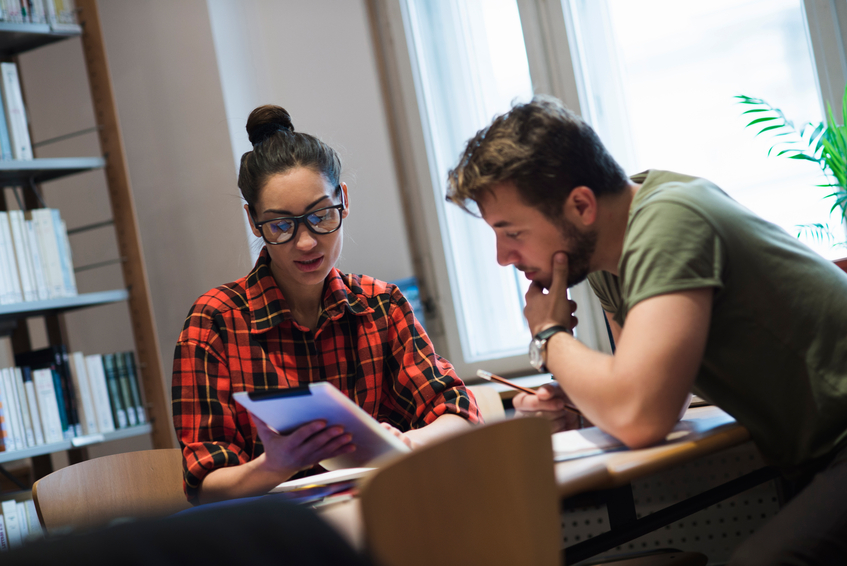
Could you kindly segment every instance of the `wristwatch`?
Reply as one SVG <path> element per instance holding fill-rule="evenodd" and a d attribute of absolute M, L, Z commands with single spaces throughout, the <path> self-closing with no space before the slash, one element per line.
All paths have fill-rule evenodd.
<path fill-rule="evenodd" d="M 550 337 L 557 333 L 562 332 L 571 333 L 566 327 L 557 325 L 548 328 L 536 334 L 530 343 L 529 350 L 529 355 L 530 363 L 537 371 L 547 371 L 545 364 L 547 343 Z"/>

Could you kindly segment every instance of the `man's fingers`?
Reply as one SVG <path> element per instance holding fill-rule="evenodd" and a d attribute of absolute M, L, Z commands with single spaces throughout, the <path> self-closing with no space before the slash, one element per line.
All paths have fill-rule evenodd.
<path fill-rule="evenodd" d="M 567 256 L 564 252 L 555 252 L 553 259 L 552 282 L 549 291 L 553 294 L 557 294 L 567 290 L 568 269 Z"/>

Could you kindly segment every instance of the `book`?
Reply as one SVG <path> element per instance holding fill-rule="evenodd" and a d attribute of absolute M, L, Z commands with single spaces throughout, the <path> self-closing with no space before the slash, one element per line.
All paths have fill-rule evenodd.
<path fill-rule="evenodd" d="M 20 271 L 18 268 L 8 212 L 0 211 L 0 237 L 4 249 L 3 253 L 9 270 L 9 281 L 11 285 L 11 302 L 15 303 L 23 301 L 22 289 L 20 275 Z"/>
<path fill-rule="evenodd" d="M 11 143 L 7 121 L 5 112 L 0 112 L 0 160 L 13 160 Z M 5 106 L 2 97 L 2 89 L 0 89 L 0 106 Z"/>
<path fill-rule="evenodd" d="M 277 493 L 298 490 L 311 487 L 329 485 L 357 480 L 365 477 L 377 468 L 365 467 L 359 468 L 348 468 L 335 470 L 328 472 L 313 475 L 284 482 L 272 489 L 269 493 Z"/>
<path fill-rule="evenodd" d="M 97 417 L 85 362 L 82 352 L 75 352 L 69 355 L 69 367 L 76 397 L 79 402 L 80 418 L 84 435 L 93 434 L 98 432 Z"/>
<path fill-rule="evenodd" d="M 138 378 L 138 373 L 133 352 L 129 351 L 123 353 L 124 361 L 127 371 L 134 405 L 139 423 L 143 424 L 147 422 L 146 412 L 142 398 Z"/>
<path fill-rule="evenodd" d="M 20 366 L 28 366 L 33 369 L 50 368 L 55 370 L 56 389 L 59 413 L 63 421 L 63 429 L 66 439 L 82 435 L 82 427 L 78 417 L 77 403 L 71 380 L 69 366 L 69 357 L 65 345 L 61 344 L 28 352 L 20 353 L 15 355 L 15 363 Z"/>
<path fill-rule="evenodd" d="M 325 420 L 328 426 L 341 425 L 347 433 L 352 435 L 352 441 L 356 446 L 356 450 L 338 457 L 322 461 L 320 465 L 329 470 L 366 466 L 375 459 L 389 454 L 409 452 L 409 448 L 403 442 L 381 426 L 375 419 L 334 386 L 326 382 L 319 382 L 300 387 L 269 391 L 233 392 L 233 399 L 276 431 L 284 434 L 314 420 Z"/>
<path fill-rule="evenodd" d="M 8 247 L 5 237 L 5 233 L 2 227 L 3 223 L 1 218 L 5 217 L 5 213 L 0 213 L 0 304 L 9 304 L 17 302 L 15 298 L 13 279 L 15 268 L 13 264 L 13 258 L 8 257 Z"/>
<path fill-rule="evenodd" d="M 44 537 L 44 531 L 41 525 L 33 499 L 28 499 L 25 501 L 27 521 L 28 520 L 30 540 L 37 540 Z"/>
<path fill-rule="evenodd" d="M 8 420 L 10 436 L 9 437 L 10 441 L 7 448 L 9 450 L 18 450 L 25 447 L 25 442 L 22 435 L 22 427 L 19 423 L 18 416 L 18 410 L 12 392 L 12 384 L 9 378 L 8 368 L 2 368 L 0 371 L 0 387 L 6 406 L 6 415 Z"/>
<path fill-rule="evenodd" d="M 9 368 L 12 375 L 12 380 L 16 388 L 16 400 L 20 409 L 23 426 L 23 430 L 27 447 L 36 446 L 35 437 L 29 407 L 26 396 L 22 375 L 19 368 Z"/>
<path fill-rule="evenodd" d="M 0 89 L 3 97 L 7 123 L 9 129 L 13 158 L 17 160 L 32 160 L 33 156 L 25 108 L 16 64 L 9 62 L 0 63 Z"/>
<path fill-rule="evenodd" d="M 22 542 L 27 541 L 29 536 L 29 528 L 28 521 L 26 515 L 26 508 L 24 502 L 16 502 L 16 508 L 18 520 L 18 524 L 20 529 Z"/>
<path fill-rule="evenodd" d="M 61 219 L 60 214 L 58 209 L 50 209 L 52 216 L 52 223 L 59 256 L 62 279 L 63 296 L 73 296 L 77 295 L 77 289 L 73 266 L 70 246 L 65 222 Z"/>
<path fill-rule="evenodd" d="M 115 418 L 112 411 L 109 393 L 101 355 L 97 354 L 85 356 L 85 363 L 91 389 L 92 397 L 95 407 L 99 432 L 110 432 L 115 430 Z"/>
<path fill-rule="evenodd" d="M 23 296 L 23 301 L 33 301 L 38 299 L 38 293 L 32 263 L 32 255 L 29 249 L 28 239 L 24 234 L 25 227 L 24 224 L 25 220 L 23 212 L 19 210 L 12 210 L 8 212 L 14 250 L 20 277 Z"/>
<path fill-rule="evenodd" d="M 6 533 L 10 549 L 19 548 L 23 543 L 16 502 L 13 500 L 8 500 L 0 503 L 5 521 Z"/>
<path fill-rule="evenodd" d="M 42 421 L 38 407 L 38 402 L 33 381 L 31 368 L 27 367 L 17 367 L 15 370 L 21 372 L 22 379 L 24 386 L 25 393 L 30 412 L 36 445 L 40 445 L 45 443 L 45 439 L 42 426 Z"/>
<path fill-rule="evenodd" d="M 120 353 L 112 354 L 117 372 L 121 396 L 127 415 L 129 426 L 135 426 L 139 423 L 129 381 L 128 369 L 126 365 L 124 356 Z"/>
<path fill-rule="evenodd" d="M 116 428 L 125 428 L 129 426 L 129 422 L 120 387 L 118 374 L 114 354 L 104 354 L 102 357 L 102 362 L 109 394 L 109 399 L 113 414 L 115 418 Z"/>
<path fill-rule="evenodd" d="M 49 209 L 34 209 L 25 213 L 31 217 L 35 230 L 35 234 L 43 269 L 44 276 L 48 291 L 48 298 L 55 298 L 64 296 L 64 284 L 57 240 L 53 226 L 53 215 Z"/>
<path fill-rule="evenodd" d="M 2 393 L 2 389 L 0 389 L 0 451 L 6 451 L 9 444 L 10 443 L 6 413 L 6 402 Z"/>
<path fill-rule="evenodd" d="M 4 551 L 9 550 L 8 539 L 6 533 L 5 525 L 5 521 L 2 515 L 0 515 L 0 551 Z"/>
<path fill-rule="evenodd" d="M 33 370 L 32 375 L 35 388 L 41 422 L 45 437 L 45 443 L 51 443 L 60 442 L 64 439 L 58 411 L 58 403 L 53 380 L 52 372 L 49 368 Z"/>
<path fill-rule="evenodd" d="M 25 219 L 24 224 L 24 236 L 27 240 L 32 261 L 32 266 L 38 298 L 38 300 L 45 300 L 49 298 L 49 289 L 44 272 L 44 266 L 37 238 L 34 222 L 30 219 Z"/>

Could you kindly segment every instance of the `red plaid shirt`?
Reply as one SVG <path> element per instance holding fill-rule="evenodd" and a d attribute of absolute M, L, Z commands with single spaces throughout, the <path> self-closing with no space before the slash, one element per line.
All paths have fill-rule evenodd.
<path fill-rule="evenodd" d="M 217 468 L 242 464 L 260 455 L 264 450 L 245 409 L 232 400 L 232 392 L 288 388 L 319 381 L 329 381 L 380 422 L 387 422 L 404 431 L 432 423 L 438 416 L 452 412 L 474 423 L 480 420 L 475 400 L 456 375 L 450 363 L 438 356 L 404 296 L 396 286 L 365 276 L 346 275 L 333 268 L 326 280 L 322 309 L 316 329 L 312 332 L 294 321 L 284 298 L 271 273 L 268 252 L 265 248 L 249 276 L 209 291 L 194 302 L 176 346 L 173 370 L 172 403 L 175 428 L 183 450 L 185 489 L 189 500 L 195 500 L 203 477 Z"/>

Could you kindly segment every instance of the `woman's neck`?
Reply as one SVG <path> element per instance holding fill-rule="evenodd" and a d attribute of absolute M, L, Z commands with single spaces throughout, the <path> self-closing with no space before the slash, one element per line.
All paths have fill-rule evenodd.
<path fill-rule="evenodd" d="M 301 325 L 311 330 L 316 328 L 322 307 L 322 301 L 324 282 L 310 286 L 291 284 L 278 275 L 271 264 L 271 269 L 275 280 L 285 298 L 293 318 Z"/>

